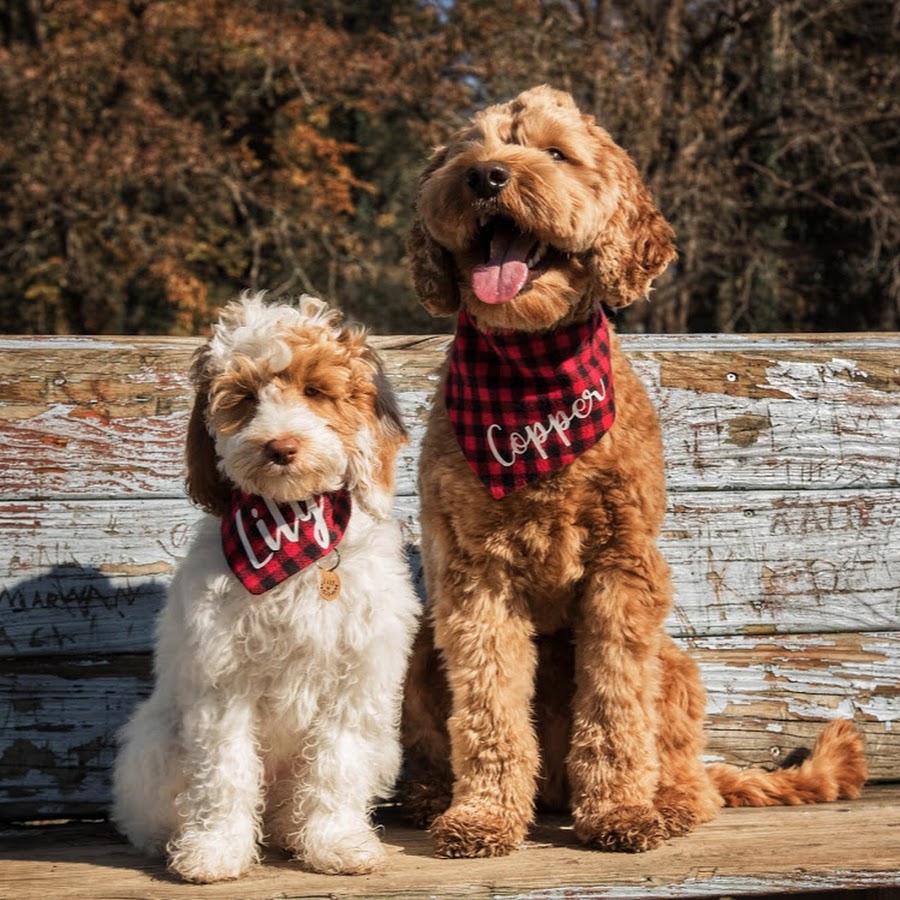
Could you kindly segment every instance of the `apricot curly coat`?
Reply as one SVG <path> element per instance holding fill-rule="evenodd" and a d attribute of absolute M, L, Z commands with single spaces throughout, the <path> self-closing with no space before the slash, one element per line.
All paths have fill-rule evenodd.
<path fill-rule="evenodd" d="M 775 773 L 702 765 L 705 695 L 696 665 L 665 633 L 663 626 L 673 600 L 669 570 L 655 543 L 666 506 L 661 438 L 655 410 L 612 333 L 610 338 L 618 416 L 610 433 L 573 463 L 496 502 L 466 464 L 449 424 L 439 388 L 422 448 L 420 468 L 424 563 L 430 615 L 417 641 L 407 682 L 403 729 L 410 775 L 405 798 L 415 817 L 430 823 L 438 855 L 471 857 L 507 854 L 524 839 L 537 796 L 550 808 L 570 807 L 579 839 L 604 850 L 644 851 L 713 817 L 721 805 L 802 803 L 856 796 L 866 775 L 860 739 L 850 722 L 831 723 L 805 763 Z M 648 294 L 651 282 L 675 256 L 672 230 L 652 202 L 630 158 L 591 117 L 580 114 L 569 95 L 541 86 L 481 112 L 432 157 L 421 178 L 409 249 L 417 297 L 435 315 L 453 314 L 462 304 L 482 330 L 540 331 L 583 320 L 601 303 L 615 309 Z M 484 261 L 493 229 L 513 229 L 531 246 L 528 280 L 509 302 L 481 302 L 473 288 L 473 269 Z"/>

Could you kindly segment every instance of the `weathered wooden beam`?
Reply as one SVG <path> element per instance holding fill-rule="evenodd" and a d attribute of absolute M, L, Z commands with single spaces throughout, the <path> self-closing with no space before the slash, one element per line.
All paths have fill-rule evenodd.
<path fill-rule="evenodd" d="M 900 492 L 883 490 L 864 492 L 692 492 L 672 495 L 660 545 L 672 568 L 677 595 L 668 630 L 678 635 L 757 634 L 784 632 L 874 631 L 896 627 L 900 595 Z M 152 624 L 175 566 L 186 553 L 194 526 L 201 514 L 185 500 L 61 500 L 0 503 L 0 656 L 98 653 L 144 651 L 150 648 Z M 400 498 L 395 508 L 412 554 L 413 572 L 418 575 L 416 552 L 419 540 L 418 504 L 414 498 Z"/>
<path fill-rule="evenodd" d="M 631 337 L 623 340 L 661 413 L 671 502 L 660 543 L 672 566 L 677 596 L 669 626 L 699 657 L 710 692 L 710 755 L 742 763 L 777 759 L 789 747 L 812 740 L 823 719 L 851 714 L 866 732 L 873 775 L 900 778 L 898 620 L 900 596 L 900 335 L 780 337 Z M 187 374 L 194 339 L 0 338 L 0 722 L 0 815 L 97 813 L 105 804 L 114 730 L 147 691 L 152 620 L 198 515 L 182 496 L 182 448 L 191 395 Z M 397 512 L 414 556 L 419 537 L 414 461 L 448 337 L 377 337 L 409 424 L 413 440 L 399 463 Z"/>
<path fill-rule="evenodd" d="M 668 480 L 671 490 L 879 487 L 900 486 L 900 336 L 883 335 L 860 338 L 754 340 L 750 338 L 627 337 L 623 341 L 659 409 L 666 446 Z M 0 340 L 0 497 L 177 495 L 181 492 L 184 433 L 191 397 L 187 376 L 190 354 L 199 342 L 188 339 L 67 339 Z M 415 494 L 415 457 L 448 338 L 395 338 L 378 338 L 414 440 L 397 467 L 399 494 Z"/>
<path fill-rule="evenodd" d="M 790 635 L 775 638 L 740 637 L 691 639 L 682 642 L 699 662 L 708 691 L 708 758 L 740 764 L 775 764 L 796 746 L 810 746 L 826 720 L 840 716 L 853 717 L 865 737 L 872 778 L 884 780 L 900 778 L 900 728 L 895 728 L 900 708 L 900 636 L 892 631 L 868 634 Z M 108 804 L 109 773 L 114 757 L 114 733 L 152 686 L 149 656 L 128 654 L 91 657 L 25 657 L 0 661 L 0 721 L 7 723 L 0 737 L 0 818 L 101 814 Z"/>

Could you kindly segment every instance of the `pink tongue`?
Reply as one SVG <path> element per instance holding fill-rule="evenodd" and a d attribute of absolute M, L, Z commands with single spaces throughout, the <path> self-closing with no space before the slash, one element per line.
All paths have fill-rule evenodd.
<path fill-rule="evenodd" d="M 500 304 L 512 300 L 522 289 L 528 278 L 527 256 L 534 242 L 534 238 L 521 234 L 510 228 L 496 228 L 491 241 L 489 262 L 474 267 L 472 274 L 472 287 L 475 294 L 482 302 L 490 304 Z"/>

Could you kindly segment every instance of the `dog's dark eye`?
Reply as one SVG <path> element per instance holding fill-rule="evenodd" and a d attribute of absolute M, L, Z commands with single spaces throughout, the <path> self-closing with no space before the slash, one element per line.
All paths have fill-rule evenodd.
<path fill-rule="evenodd" d="M 555 147 L 551 147 L 546 149 L 546 151 L 554 160 L 559 161 L 566 161 L 566 156 L 562 151 Z"/>
<path fill-rule="evenodd" d="M 225 390 L 214 390 L 210 396 L 210 404 L 212 409 L 217 410 L 234 410 L 248 403 L 255 403 L 257 398 L 255 392 L 250 389 L 241 387 L 236 387 Z"/>
<path fill-rule="evenodd" d="M 317 396 L 321 393 L 319 389 L 311 385 L 307 385 L 304 389 L 304 395 L 307 397 L 313 397 Z"/>

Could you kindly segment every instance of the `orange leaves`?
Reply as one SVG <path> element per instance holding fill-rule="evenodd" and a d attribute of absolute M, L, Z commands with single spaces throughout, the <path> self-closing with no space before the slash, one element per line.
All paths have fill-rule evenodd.
<path fill-rule="evenodd" d="M 41 9 L 42 46 L 15 39 L 0 57 L 5 129 L 0 139 L 5 215 L 0 222 L 0 331 L 193 331 L 208 315 L 210 307 L 246 287 L 327 292 L 335 267 L 320 265 L 323 253 L 333 261 L 361 243 L 350 238 L 357 197 L 374 190 L 354 169 L 358 146 L 346 134 L 346 122 L 372 113 L 383 61 L 348 34 L 297 12 L 293 4 L 195 0 L 187 4 L 170 0 L 125 4 L 115 0 L 73 0 Z"/>
<path fill-rule="evenodd" d="M 660 282 L 652 304 L 631 308 L 631 321 L 648 330 L 764 326 L 768 312 L 807 327 L 896 326 L 900 278 L 897 205 L 890 190 L 897 145 L 896 63 L 888 7 L 859 0 L 825 4 L 801 0 L 779 7 L 781 44 L 771 48 L 765 4 L 567 3 L 544 0 L 361 0 L 356 3 L 315 0 L 69 0 L 14 5 L 35 18 L 0 18 L 0 331 L 181 331 L 242 288 L 317 292 L 381 329 L 434 328 L 412 301 L 404 258 L 417 172 L 428 152 L 476 107 L 545 80 L 572 91 L 634 155 L 680 236 L 681 257 L 670 282 Z M 772 289 L 766 302 L 756 272 L 762 259 Z M 835 313 L 841 303 L 859 317 Z"/>
<path fill-rule="evenodd" d="M 164 257 L 151 264 L 149 269 L 151 277 L 161 282 L 165 292 L 165 298 L 171 309 L 173 320 L 170 334 L 194 334 L 205 326 L 211 316 L 207 286 L 193 274 L 177 259 L 170 257 Z"/>
<path fill-rule="evenodd" d="M 355 177 L 346 159 L 358 149 L 355 145 L 325 136 L 296 114 L 302 105 L 299 101 L 286 110 L 287 128 L 276 135 L 275 150 L 282 169 L 278 173 L 278 180 L 302 194 L 313 210 L 339 214 L 352 214 L 354 210 L 353 190 L 362 188 L 374 189 Z M 295 116 L 288 116 L 287 112 L 294 112 Z"/>

